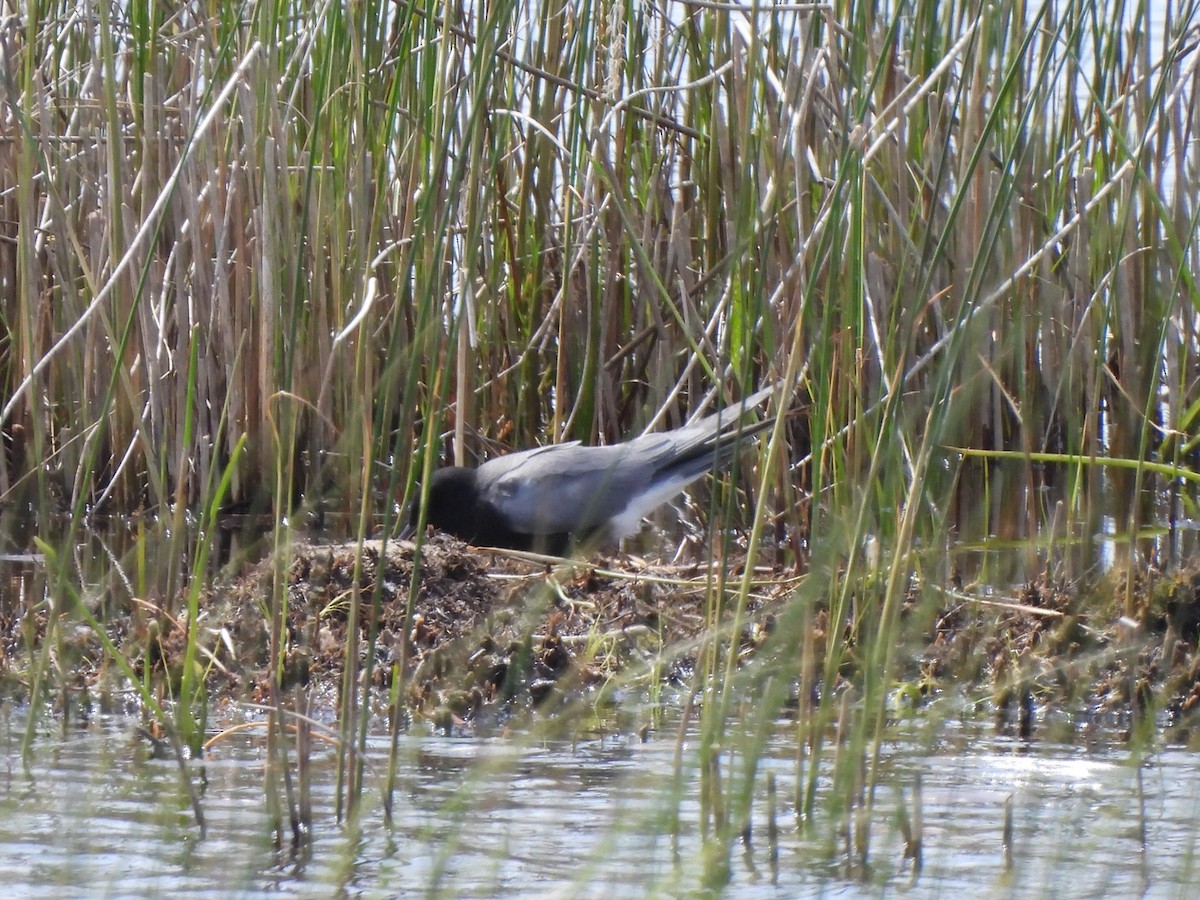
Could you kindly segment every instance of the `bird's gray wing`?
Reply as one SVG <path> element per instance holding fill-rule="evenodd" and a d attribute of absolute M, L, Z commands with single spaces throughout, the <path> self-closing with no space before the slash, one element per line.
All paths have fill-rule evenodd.
<path fill-rule="evenodd" d="M 517 452 L 485 462 L 477 471 L 481 498 L 506 518 L 511 529 L 538 535 L 584 533 L 608 524 L 613 517 L 639 518 L 716 465 L 724 464 L 735 453 L 735 436 L 748 437 L 770 425 L 770 420 L 744 425 L 739 422 L 743 416 L 773 393 L 773 385 L 737 404 L 674 431 L 647 434 L 621 444 L 591 448 L 572 442 Z"/>
<path fill-rule="evenodd" d="M 504 516 L 514 530 L 532 534 L 586 533 L 603 525 L 626 508 L 630 499 L 646 489 L 655 474 L 657 453 L 647 452 L 669 444 L 666 434 L 651 436 L 658 439 L 634 452 L 635 443 L 589 448 L 573 442 L 518 452 L 490 460 L 478 469 L 482 497 Z"/>
<path fill-rule="evenodd" d="M 694 473 L 692 477 L 697 477 L 711 467 L 724 465 L 735 453 L 737 440 L 750 437 L 773 425 L 773 417 L 753 422 L 744 422 L 746 415 L 774 393 L 775 388 L 773 384 L 737 403 L 673 431 L 645 434 L 629 442 L 630 450 L 640 457 L 652 460 L 656 468 L 670 467 L 680 474 L 680 469 Z"/>
<path fill-rule="evenodd" d="M 738 422 L 750 411 L 758 407 L 778 389 L 774 383 L 735 403 L 727 406 L 718 412 L 697 420 L 677 430 L 693 433 L 717 435 L 736 432 Z"/>

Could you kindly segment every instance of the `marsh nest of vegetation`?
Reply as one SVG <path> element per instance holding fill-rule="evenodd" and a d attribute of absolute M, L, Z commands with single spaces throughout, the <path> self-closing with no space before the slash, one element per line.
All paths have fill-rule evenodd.
<path fill-rule="evenodd" d="M 822 660 L 831 628 L 829 610 L 815 605 L 798 617 L 789 602 L 805 577 L 780 569 L 755 569 L 741 617 L 732 623 L 744 571 L 740 560 L 696 566 L 667 566 L 626 555 L 568 564 L 517 554 L 479 550 L 436 534 L 422 544 L 416 592 L 412 592 L 415 548 L 410 543 L 370 541 L 359 555 L 354 544 L 295 544 L 281 561 L 263 560 L 230 584 L 209 587 L 199 596 L 197 677 L 206 678 L 218 715 L 246 703 L 272 703 L 271 598 L 286 594 L 286 616 L 279 636 L 281 689 L 289 696 L 303 695 L 312 715 L 333 717 L 348 657 L 360 682 L 371 679 L 373 712 L 387 715 L 394 695 L 409 715 L 450 731 L 503 721 L 515 710 L 672 684 L 690 690 L 698 650 L 715 635 L 726 653 L 734 644 L 744 671 L 756 662 L 799 681 L 800 659 Z M 954 691 L 993 711 L 1001 728 L 1028 735 L 1045 722 L 1114 727 L 1191 727 L 1200 706 L 1200 570 L 1167 575 L 1143 570 L 1131 584 L 1117 572 L 1083 586 L 1044 578 L 1004 594 L 957 586 L 911 585 L 899 613 L 899 674 L 892 695 L 916 706 Z M 187 648 L 185 618 L 139 601 L 123 611 L 103 602 L 93 608 L 112 644 L 140 678 L 150 678 L 164 697 L 178 688 Z M 122 695 L 120 671 L 87 624 L 65 616 L 43 667 L 42 684 L 62 683 L 61 703 Z M 34 606 L 21 613 L 0 608 L 0 681 L 14 697 L 33 685 L 34 658 L 47 630 L 45 608 Z M 860 586 L 839 628 L 845 651 L 832 690 L 855 684 L 866 649 L 857 634 L 870 634 L 857 611 L 881 608 L 883 579 Z M 808 672 L 814 699 L 824 690 L 818 665 Z M 718 613 L 710 597 L 723 596 Z M 173 608 L 186 609 L 182 593 Z"/>
<path fill-rule="evenodd" d="M 781 569 L 756 569 L 736 637 L 729 630 L 744 570 L 739 559 L 710 567 L 654 565 L 631 555 L 563 566 L 524 555 L 478 550 L 436 534 L 423 543 L 417 589 L 407 610 L 414 569 L 412 544 L 368 542 L 358 557 L 353 544 L 293 546 L 284 572 L 266 560 L 230 587 L 204 597 L 206 643 L 223 666 L 210 668 L 221 697 L 268 701 L 270 693 L 270 632 L 267 608 L 278 578 L 287 594 L 283 688 L 300 685 L 332 705 L 345 667 L 352 603 L 358 601 L 356 657 L 361 679 L 370 676 L 381 713 L 399 674 L 407 712 L 448 730 L 499 720 L 510 711 L 600 693 L 617 675 L 622 686 L 689 685 L 698 650 L 707 635 L 720 634 L 748 665 L 771 640 L 777 621 L 801 579 Z M 1003 595 L 962 588 L 912 586 L 901 613 L 902 653 L 900 694 L 922 702 L 953 688 L 990 705 L 1000 726 L 1026 735 L 1052 712 L 1067 713 L 1071 722 L 1133 728 L 1153 709 L 1156 724 L 1172 726 L 1191 721 L 1200 702 L 1200 571 L 1167 576 L 1147 571 L 1129 587 L 1116 573 L 1084 586 L 1043 578 Z M 857 634 L 852 610 L 841 627 L 847 650 L 834 690 L 856 679 Z M 763 655 L 795 674 L 804 635 L 781 636 Z M 815 608 L 805 620 L 815 658 L 824 655 L 829 611 Z M 723 620 L 712 622 L 712 591 L 724 590 Z M 882 585 L 864 587 L 855 608 L 879 608 L 864 595 Z M 164 643 L 164 660 L 183 651 L 182 635 L 174 648 Z M 369 640 L 374 642 L 373 665 L 367 673 Z"/>
<path fill-rule="evenodd" d="M 209 676 L 221 699 L 269 702 L 271 669 L 270 601 L 279 578 L 287 595 L 282 690 L 302 685 L 332 708 L 343 676 L 352 624 L 358 632 L 354 659 L 362 678 L 370 678 L 382 713 L 397 675 L 401 675 L 407 713 L 446 728 L 468 727 L 476 721 L 501 719 L 514 708 L 536 706 L 602 689 L 619 673 L 639 672 L 642 681 L 688 682 L 699 636 L 707 632 L 706 599 L 718 576 L 716 567 L 655 565 L 627 555 L 606 565 L 552 561 L 529 554 L 479 550 L 439 533 L 422 542 L 417 588 L 408 607 L 415 566 L 412 543 L 367 541 L 360 556 L 354 544 L 293 546 L 284 572 L 267 559 L 227 588 L 210 590 L 202 599 L 202 622 L 213 660 Z M 747 599 L 742 651 L 750 654 L 767 635 L 771 614 L 795 583 L 765 570 L 757 573 Z M 186 649 L 186 635 L 162 645 L 161 661 L 169 669 Z M 735 561 L 724 572 L 728 592 L 737 591 L 743 570 Z"/>

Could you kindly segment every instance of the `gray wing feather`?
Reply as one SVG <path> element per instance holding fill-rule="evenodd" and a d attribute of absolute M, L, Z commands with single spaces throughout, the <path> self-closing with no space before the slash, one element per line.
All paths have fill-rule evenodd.
<path fill-rule="evenodd" d="M 512 454 L 489 461 L 480 467 L 484 499 L 503 512 L 512 528 L 526 533 L 550 534 L 586 531 L 602 525 L 625 508 L 630 498 L 650 485 L 656 470 L 654 458 L 633 453 L 631 443 L 602 447 L 585 447 L 572 442 Z M 665 435 L 656 435 L 657 443 L 669 443 Z"/>
<path fill-rule="evenodd" d="M 736 404 L 732 404 L 717 412 L 685 426 L 681 431 L 694 429 L 707 431 L 714 435 L 722 433 L 731 433 L 736 431 L 736 423 L 749 411 L 759 406 L 776 391 L 777 386 L 773 384 L 758 391 Z"/>
<path fill-rule="evenodd" d="M 740 426 L 744 413 L 762 403 L 775 389 L 771 385 L 738 404 L 673 431 L 647 434 L 622 444 L 587 448 L 576 441 L 518 452 L 489 460 L 478 469 L 483 498 L 504 514 L 513 530 L 534 534 L 584 532 L 599 527 L 626 510 L 632 499 L 669 481 L 682 486 L 730 459 L 735 451 L 735 435 L 750 436 L 770 424 L 770 420 Z"/>

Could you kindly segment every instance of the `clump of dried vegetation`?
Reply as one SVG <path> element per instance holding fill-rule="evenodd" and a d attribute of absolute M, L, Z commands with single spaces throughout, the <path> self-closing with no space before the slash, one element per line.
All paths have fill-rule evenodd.
<path fill-rule="evenodd" d="M 1194 518 L 1200 373 L 1195 126 L 1198 33 L 1193 2 L 1108 11 L 1101 3 L 817 5 L 748 9 L 682 0 L 658 4 L 514 4 L 38 5 L 0 19 L 0 402 L 0 519 L 24 557 L 0 597 L 15 681 L 33 697 L 72 685 L 69 648 L 94 640 L 92 660 L 122 675 L 179 748 L 201 749 L 217 664 L 199 638 L 219 571 L 251 556 L 268 560 L 238 601 L 261 614 L 261 693 L 281 741 L 306 654 L 338 656 L 337 712 L 349 791 L 373 710 L 423 709 L 421 639 L 463 626 L 438 592 L 445 567 L 411 568 L 404 582 L 377 577 L 364 538 L 390 534 L 432 469 L 543 441 L 614 441 L 778 380 L 778 424 L 732 478 L 701 489 L 684 519 L 701 538 L 675 564 L 743 558 L 741 569 L 717 566 L 695 599 L 688 688 L 704 695 L 701 750 L 755 739 L 729 711 L 740 690 L 764 688 L 762 704 L 797 708 L 808 758 L 820 759 L 833 723 L 873 777 L 893 686 L 922 663 L 935 683 L 987 668 L 1013 697 L 1041 696 L 1084 647 L 1146 719 L 1187 713 L 1197 692 L 1177 673 L 1195 669 L 1195 590 L 1159 593 L 1193 545 L 1177 524 Z M 491 666 L 443 716 L 453 719 L 509 682 L 493 669 L 517 654 L 556 673 L 586 595 L 563 590 L 557 620 L 480 656 Z M 296 570 L 298 525 L 316 519 L 357 550 L 338 550 L 338 610 L 299 624 Z M 950 596 L 962 582 L 1042 585 L 1003 612 Z M 785 583 L 749 665 L 740 637 L 762 626 L 758 565 Z M 229 552 L 222 529 L 234 513 L 257 534 L 250 551 Z M 595 651 L 578 671 L 592 678 L 609 626 L 600 615 L 587 628 Z M 838 696 L 845 683 L 862 698 L 850 723 Z M 1098 559 L 1115 587 L 1092 592 Z M 1044 585 L 1073 585 L 1065 603 Z"/>

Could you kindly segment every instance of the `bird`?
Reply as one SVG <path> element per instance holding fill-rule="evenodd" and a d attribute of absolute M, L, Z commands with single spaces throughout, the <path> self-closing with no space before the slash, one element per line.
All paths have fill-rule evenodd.
<path fill-rule="evenodd" d="M 719 412 L 671 431 L 645 434 L 625 442 L 603 446 L 585 446 L 576 441 L 533 448 L 492 458 L 476 468 L 443 467 L 432 474 L 425 505 L 425 523 L 476 546 L 538 551 L 563 557 L 570 548 L 617 542 L 637 531 L 644 516 L 706 473 L 731 461 L 741 441 L 773 425 L 774 417 L 743 424 L 746 412 L 762 404 L 776 389 L 772 385 Z M 411 539 L 420 525 L 420 495 L 411 505 L 400 539 Z"/>

